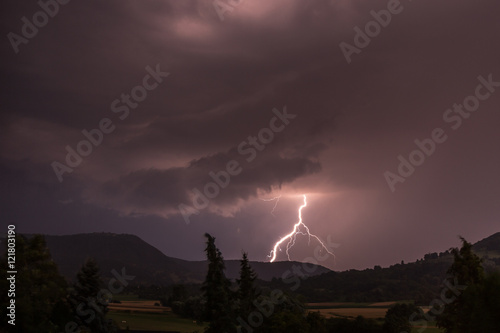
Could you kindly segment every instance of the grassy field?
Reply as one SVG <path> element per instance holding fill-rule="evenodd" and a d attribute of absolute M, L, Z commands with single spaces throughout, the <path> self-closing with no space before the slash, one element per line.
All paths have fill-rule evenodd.
<path fill-rule="evenodd" d="M 117 295 L 113 295 L 113 300 L 124 301 L 140 301 L 141 299 L 135 294 L 115 294 Z"/>
<path fill-rule="evenodd" d="M 318 311 L 327 318 L 335 317 L 348 318 L 354 318 L 360 315 L 366 318 L 370 318 L 375 319 L 380 318 L 384 318 L 389 307 L 396 302 L 370 303 L 356 303 L 334 302 L 326 302 L 324 303 L 308 303 L 307 307 L 309 311 Z"/>
<path fill-rule="evenodd" d="M 307 303 L 307 308 L 310 309 L 329 309 L 334 308 L 332 309 L 343 308 L 361 308 L 370 307 L 370 303 L 357 303 L 351 302 L 353 303 L 345 302 L 323 302 L 321 303 Z"/>
<path fill-rule="evenodd" d="M 138 298 L 130 297 L 134 300 L 123 300 L 120 304 L 113 303 L 109 305 L 109 311 L 106 317 L 114 320 L 121 329 L 126 329 L 128 325 L 130 330 L 166 330 L 177 331 L 185 333 L 199 332 L 203 332 L 206 325 L 198 325 L 190 319 L 181 318 L 171 312 L 171 308 L 153 305 L 160 302 L 153 300 L 138 300 Z"/>
<path fill-rule="evenodd" d="M 413 327 L 411 333 L 442 333 L 445 331 L 440 329 L 439 330 L 436 326 L 435 328 L 435 323 L 431 323 L 433 322 L 429 323 L 428 327 L 423 330 L 420 329 L 422 328 Z"/>
<path fill-rule="evenodd" d="M 143 312 L 139 313 L 129 313 L 118 311 L 110 311 L 106 317 L 115 320 L 115 321 L 121 329 L 126 329 L 127 325 L 131 330 L 136 330 L 140 329 L 145 330 L 169 330 L 183 332 L 203 332 L 205 326 L 198 325 L 189 319 L 180 318 L 171 313 L 147 313 Z"/>
<path fill-rule="evenodd" d="M 143 312 L 158 313 L 169 312 L 172 310 L 168 307 L 159 306 L 159 301 L 149 300 L 143 301 L 123 301 L 120 303 L 110 303 L 108 307 L 111 310 L 121 311 L 136 312 Z"/>
<path fill-rule="evenodd" d="M 336 317 L 350 318 L 354 318 L 360 315 L 366 318 L 370 318 L 375 319 L 380 318 L 384 318 L 386 313 L 387 309 L 381 308 L 336 308 L 334 309 L 320 309 L 310 310 L 315 312 L 319 311 L 323 316 L 327 318 Z"/>
<path fill-rule="evenodd" d="M 307 305 L 308 311 L 318 311 L 327 318 L 332 318 L 332 317 L 353 319 L 360 315 L 366 318 L 377 319 L 383 319 L 389 307 L 397 302 L 362 303 L 353 303 L 331 302 L 325 302 L 323 303 L 308 303 Z M 412 329 L 412 333 L 443 333 L 443 330 L 437 329 L 434 322 L 429 322 L 427 327 L 422 331 L 422 327 L 415 327 Z M 424 307 L 424 312 L 429 311 L 428 307 Z M 402 301 L 398 303 L 405 303 L 408 301 Z"/>
<path fill-rule="evenodd" d="M 110 303 L 107 318 L 113 319 L 121 329 L 126 329 L 127 325 L 131 330 L 137 329 L 148 330 L 167 330 L 178 331 L 184 333 L 203 332 L 206 325 L 199 325 L 190 319 L 182 318 L 172 313 L 169 307 L 158 306 L 159 301 L 155 300 L 140 300 L 136 295 L 121 295 L 121 303 Z M 397 302 L 360 303 L 323 302 L 325 303 L 311 303 L 307 304 L 308 311 L 318 311 L 327 318 L 336 317 L 353 319 L 360 315 L 366 318 L 382 320 L 384 317 L 389 307 Z M 425 330 L 420 327 L 414 327 L 411 333 L 443 333 L 443 331 L 436 328 L 434 322 L 430 322 Z"/>

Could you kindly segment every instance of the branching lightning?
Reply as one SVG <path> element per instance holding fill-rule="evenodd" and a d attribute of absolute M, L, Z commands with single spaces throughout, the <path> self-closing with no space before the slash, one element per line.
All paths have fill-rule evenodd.
<path fill-rule="evenodd" d="M 309 229 L 306 224 L 303 223 L 302 215 L 302 211 L 307 205 L 307 199 L 305 193 L 303 196 L 303 204 L 299 207 L 298 212 L 298 222 L 294 226 L 292 231 L 288 234 L 283 237 L 277 242 L 275 244 L 268 257 L 271 257 L 270 262 L 275 262 L 277 255 L 277 251 L 279 248 L 281 252 L 281 244 L 287 240 L 288 240 L 286 247 L 286 253 L 288 260 L 291 260 L 289 253 L 290 248 L 294 246 L 296 241 L 297 234 L 308 236 L 308 242 L 310 242 L 311 237 L 315 238 L 321 245 L 324 250 L 333 256 L 335 255 L 324 245 L 320 238 L 313 234 L 311 234 Z M 276 208 L 277 202 L 275 206 Z"/>
<path fill-rule="evenodd" d="M 271 215 L 275 216 L 274 213 L 275 210 L 278 204 L 281 197 L 281 195 L 279 195 L 279 196 L 267 199 L 262 199 L 260 200 L 268 202 L 271 201 L 275 201 L 275 203 L 272 209 L 271 214 Z"/>

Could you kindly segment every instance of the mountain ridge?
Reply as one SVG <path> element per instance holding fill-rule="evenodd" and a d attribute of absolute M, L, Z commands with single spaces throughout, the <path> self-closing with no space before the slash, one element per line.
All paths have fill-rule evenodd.
<path fill-rule="evenodd" d="M 355 270 L 354 269 L 340 272 L 330 272 L 320 275 L 311 277 L 301 282 L 296 292 L 301 294 L 311 302 L 378 302 L 414 299 L 419 305 L 425 305 L 442 292 L 447 272 L 454 259 L 450 250 L 439 253 L 426 253 L 423 258 L 414 262 L 397 264 L 386 267 L 375 266 L 373 269 Z M 473 244 L 473 252 L 481 258 L 483 267 L 487 273 L 500 272 L 500 249 L 500 233 L 496 233 Z M 271 285 L 275 288 L 289 288 L 283 281 L 278 281 Z"/>
<path fill-rule="evenodd" d="M 201 283 L 205 277 L 207 266 L 207 261 L 191 261 L 167 256 L 162 252 L 136 235 L 128 234 L 102 233 L 97 232 L 68 235 L 44 235 L 53 259 L 58 266 L 61 274 L 71 281 L 75 278 L 77 272 L 86 259 L 92 257 L 98 262 L 101 270 L 101 275 L 105 280 L 113 277 L 112 270 L 121 271 L 123 267 L 128 274 L 136 276 L 134 283 L 154 285 L 168 285 L 178 283 Z M 380 269 L 396 271 L 402 267 L 417 269 L 419 263 L 439 263 L 440 267 L 436 272 L 437 276 L 441 276 L 452 260 L 451 254 L 447 251 L 439 253 L 428 253 L 422 259 L 412 263 L 392 265 L 388 268 L 384 268 L 359 270 L 350 270 L 342 272 L 334 272 L 322 266 L 314 265 L 312 271 L 308 276 L 319 282 L 325 278 L 318 277 L 326 273 L 332 277 L 340 275 L 349 276 L 348 280 L 353 280 L 357 272 L 364 276 L 368 274 L 374 277 L 381 273 Z M 483 259 L 485 267 L 495 269 L 500 266 L 500 231 L 473 244 L 473 248 Z M 283 261 L 273 263 L 253 261 L 249 262 L 256 272 L 260 280 L 267 281 L 281 278 L 284 272 L 293 271 L 293 267 L 303 265 L 299 262 Z M 236 279 L 239 274 L 239 260 L 225 260 L 226 268 L 226 276 L 231 279 Z M 303 288 L 309 284 L 305 283 Z"/>
<path fill-rule="evenodd" d="M 77 272 L 86 259 L 91 257 L 95 259 L 100 266 L 101 274 L 104 278 L 112 278 L 112 270 L 120 271 L 124 267 L 128 274 L 136 275 L 136 283 L 156 284 L 160 285 L 178 283 L 199 283 L 204 280 L 208 264 L 207 261 L 190 261 L 167 256 L 162 252 L 136 235 L 107 233 L 84 233 L 86 234 L 63 235 L 43 235 L 54 261 L 58 266 L 62 275 L 71 281 L 75 277 Z M 269 280 L 280 277 L 284 272 L 301 263 L 290 261 L 277 262 L 273 263 L 250 261 L 251 265 L 261 280 Z M 226 276 L 231 279 L 239 277 L 239 260 L 225 260 L 226 270 Z M 308 276 L 320 274 L 331 271 L 329 269 L 315 264 L 314 269 Z"/>

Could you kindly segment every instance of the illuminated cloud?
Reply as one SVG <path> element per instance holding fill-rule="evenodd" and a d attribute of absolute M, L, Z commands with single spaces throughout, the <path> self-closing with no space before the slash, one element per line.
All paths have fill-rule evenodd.
<path fill-rule="evenodd" d="M 308 193 L 307 223 L 318 236 L 330 235 L 342 246 L 336 251 L 338 268 L 360 268 L 413 260 L 430 251 L 439 251 L 456 244 L 457 233 L 473 241 L 498 231 L 500 181 L 497 175 L 500 164 L 497 152 L 500 95 L 493 94 L 435 153 L 395 194 L 390 191 L 382 174 L 397 165 L 397 158 L 414 150 L 414 139 L 424 139 L 434 127 L 441 126 L 443 112 L 476 88 L 478 75 L 500 77 L 497 71 L 500 48 L 491 41 L 497 40 L 499 3 L 459 0 L 452 3 L 427 0 L 401 2 L 405 9 L 348 65 L 338 43 L 354 41 L 354 28 L 374 19 L 369 12 L 387 8 L 387 1 L 335 0 L 245 0 L 221 22 L 210 1 L 115 1 L 70 3 L 15 55 L 6 39 L 5 56 L 0 66 L 2 77 L 2 113 L 0 125 L 0 169 L 4 223 L 16 222 L 24 232 L 62 233 L 104 231 L 136 233 L 170 255 L 201 260 L 204 231 L 216 235 L 226 258 L 238 258 L 243 247 L 253 259 L 265 260 L 269 249 L 296 221 L 297 201 L 282 199 L 273 217 L 270 205 L 258 199 L 281 194 L 285 196 Z M 223 169 L 228 160 L 242 158 L 236 151 L 238 144 L 268 125 L 273 109 L 285 106 L 298 117 L 251 163 L 244 164 L 243 172 L 186 226 L 177 205 L 191 203 L 193 189 L 210 182 L 209 172 Z M 82 138 L 82 130 L 95 128 L 103 117 L 115 120 L 116 130 L 60 184 L 51 167 L 51 162 L 64 160 L 66 145 L 75 146 Z M 118 121 L 110 103 L 142 82 L 146 67 L 158 64 L 171 75 L 122 121 Z M 3 5 L 2 20 L 5 32 L 22 30 L 22 18 L 40 9 L 37 3 L 14 2 Z"/>

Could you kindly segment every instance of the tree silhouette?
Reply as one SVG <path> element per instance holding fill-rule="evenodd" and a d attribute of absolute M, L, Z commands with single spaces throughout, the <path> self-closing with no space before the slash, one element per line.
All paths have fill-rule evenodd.
<path fill-rule="evenodd" d="M 245 319 L 251 311 L 252 311 L 254 307 L 253 303 L 258 296 L 254 283 L 257 277 L 257 275 L 251 267 L 248 260 L 247 253 L 243 253 L 243 257 L 240 261 L 240 277 L 237 281 L 239 287 L 238 291 L 239 309 L 239 315 Z"/>
<path fill-rule="evenodd" d="M 472 244 L 468 242 L 461 236 L 462 246 L 460 249 L 456 248 L 450 249 L 454 257 L 454 262 L 448 270 L 449 276 L 446 281 L 447 290 L 444 293 L 447 300 L 451 300 L 444 307 L 441 314 L 437 316 L 437 325 L 442 328 L 448 333 L 455 332 L 468 332 L 465 328 L 471 320 L 470 315 L 471 301 L 477 297 L 470 297 L 469 292 L 476 293 L 484 281 L 484 271 L 481 265 L 482 260 L 477 255 L 472 252 Z M 463 291 L 467 289 L 471 289 L 466 295 Z"/>
<path fill-rule="evenodd" d="M 394 333 L 411 332 L 411 328 L 410 317 L 413 313 L 419 313 L 418 308 L 413 304 L 404 304 L 398 303 L 389 308 L 386 314 L 385 318 L 384 327 L 384 331 L 388 333 Z"/>
<path fill-rule="evenodd" d="M 15 297 L 7 299 L 10 282 L 6 279 L 11 275 L 6 272 L 12 270 L 7 267 L 7 254 L 1 259 L 0 288 L 3 291 L 0 296 L 1 313 L 4 319 L 1 321 L 0 328 L 9 327 L 9 332 L 58 332 L 63 329 L 65 322 L 70 319 L 65 300 L 66 294 L 66 281 L 59 273 L 56 265 L 52 260 L 50 253 L 46 245 L 44 237 L 40 235 L 36 235 L 27 240 L 22 236 L 16 236 L 15 270 L 18 272 L 15 276 Z M 8 324 L 9 317 L 7 316 L 10 299 L 15 299 L 15 307 L 16 315 L 15 326 Z"/>
<path fill-rule="evenodd" d="M 206 319 L 210 322 L 209 326 L 206 330 L 207 333 L 231 333 L 235 331 L 234 307 L 232 294 L 230 288 L 230 282 L 226 277 L 224 272 L 225 268 L 224 260 L 220 251 L 215 245 L 215 238 L 206 232 L 205 236 L 207 239 L 207 246 L 205 250 L 209 265 L 207 275 L 202 287 L 206 301 L 205 311 L 206 315 Z"/>
<path fill-rule="evenodd" d="M 106 333 L 113 330 L 104 318 L 107 311 L 108 302 L 106 292 L 101 292 L 101 288 L 102 284 L 99 273 L 99 268 L 94 259 L 88 259 L 77 274 L 77 280 L 74 286 L 74 290 L 70 297 L 70 302 L 74 314 L 77 319 L 78 323 L 82 329 L 84 328 L 93 333 Z"/>

